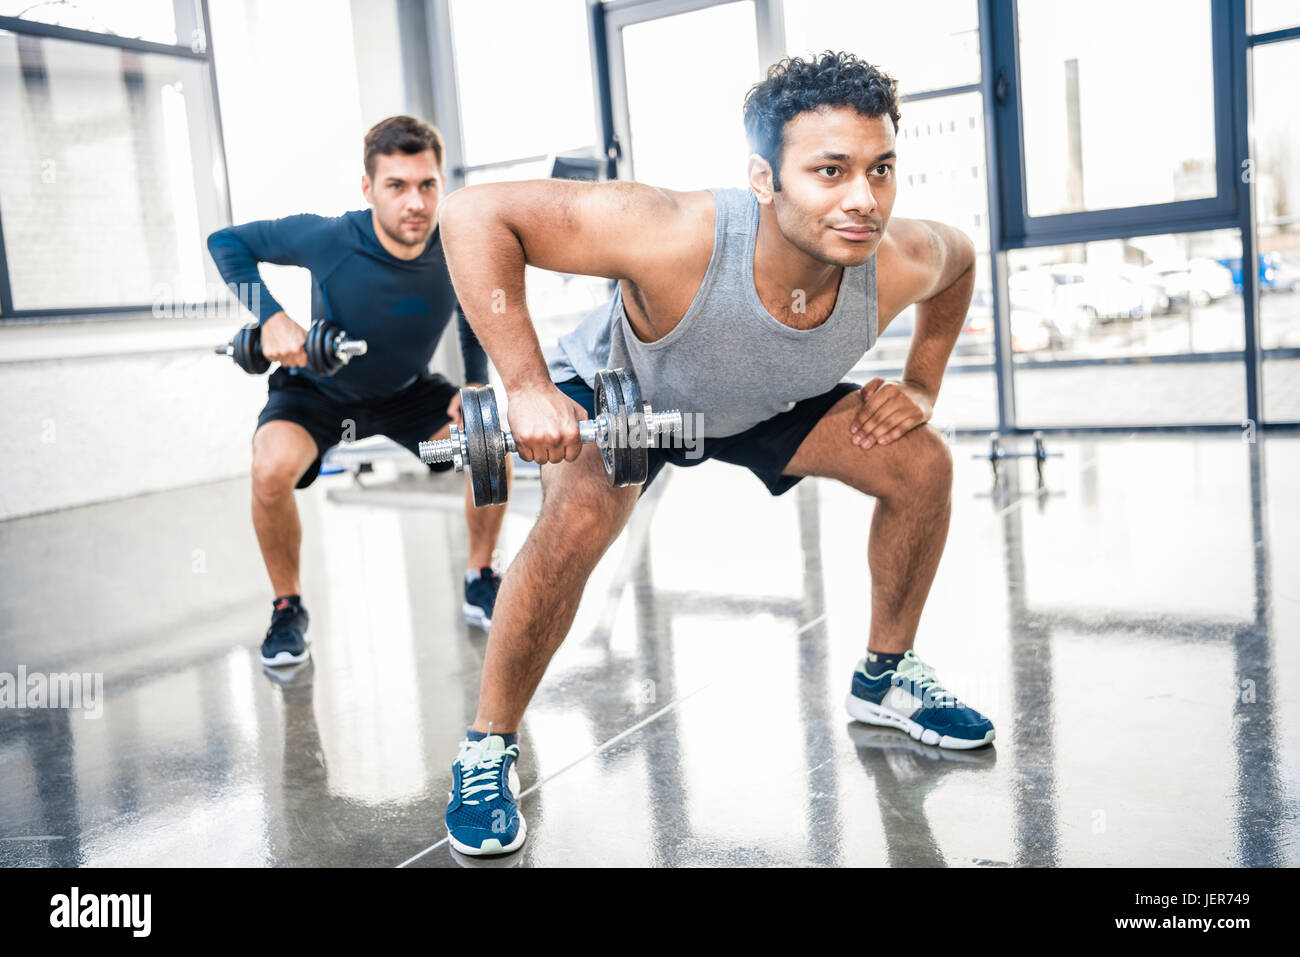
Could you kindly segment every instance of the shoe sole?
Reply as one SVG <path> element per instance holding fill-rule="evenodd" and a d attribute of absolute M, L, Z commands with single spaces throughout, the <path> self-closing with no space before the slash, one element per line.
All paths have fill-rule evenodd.
<path fill-rule="evenodd" d="M 527 832 L 526 823 L 521 814 L 519 821 L 519 830 L 516 836 L 509 844 L 502 846 L 499 840 L 492 838 L 485 840 L 480 848 L 473 848 L 456 840 L 449 829 L 447 833 L 449 842 L 454 849 L 463 854 L 473 856 L 493 855 L 510 853 L 519 849 L 524 842 Z"/>
<path fill-rule="evenodd" d="M 491 624 L 491 619 L 479 606 L 466 602 L 462 605 L 462 610 L 468 624 L 476 626 L 485 630 L 489 629 Z"/>
<path fill-rule="evenodd" d="M 995 739 L 995 730 L 990 729 L 983 739 L 962 739 L 940 734 L 932 729 L 925 728 L 918 723 L 860 698 L 850 693 L 846 700 L 846 708 L 851 718 L 869 724 L 897 728 L 905 732 L 912 738 L 924 744 L 955 750 L 966 750 L 984 746 Z"/>
<path fill-rule="evenodd" d="M 278 667 L 296 664 L 303 662 L 310 656 L 310 650 L 307 649 L 299 655 L 292 655 L 287 652 L 280 652 L 273 658 L 269 659 L 265 656 L 261 656 L 261 662 L 264 666 L 271 667 Z"/>
<path fill-rule="evenodd" d="M 260 659 L 263 665 L 269 667 L 281 667 L 300 663 L 307 660 L 310 656 L 310 648 L 311 638 L 304 636 L 304 651 L 298 655 L 293 655 L 287 652 L 280 652 L 271 659 L 261 654 Z"/>

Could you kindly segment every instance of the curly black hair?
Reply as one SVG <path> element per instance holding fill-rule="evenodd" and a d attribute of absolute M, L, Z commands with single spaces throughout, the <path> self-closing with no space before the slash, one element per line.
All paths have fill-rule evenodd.
<path fill-rule="evenodd" d="M 773 188 L 780 191 L 779 170 L 782 156 L 784 127 L 788 121 L 799 113 L 824 107 L 851 106 L 861 114 L 872 118 L 888 114 L 897 133 L 900 116 L 896 80 L 876 67 L 861 60 L 851 53 L 827 51 L 806 59 L 788 57 L 771 66 L 764 80 L 749 89 L 744 102 L 744 122 L 750 150 L 767 160 L 773 171 Z"/>

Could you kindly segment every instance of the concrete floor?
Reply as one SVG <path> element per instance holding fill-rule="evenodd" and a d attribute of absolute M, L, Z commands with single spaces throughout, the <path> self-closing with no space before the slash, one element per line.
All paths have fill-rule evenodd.
<path fill-rule="evenodd" d="M 1047 495 L 1034 493 L 1032 463 L 1022 460 L 996 496 L 976 440 L 958 440 L 954 522 L 916 646 L 950 688 L 996 722 L 996 745 L 976 752 L 943 752 L 849 721 L 841 705 L 869 623 L 864 545 L 873 501 L 830 482 L 810 481 L 775 500 L 747 473 L 716 463 L 665 474 L 593 577 L 573 631 L 545 677 L 520 736 L 527 845 L 511 858 L 471 861 L 448 850 L 442 819 L 456 746 L 473 711 L 486 636 L 459 619 L 465 538 L 455 487 L 419 478 L 355 494 L 346 475 L 326 478 L 304 494 L 304 582 L 315 656 L 294 674 L 271 676 L 257 662 L 270 601 L 248 517 L 246 481 L 227 482 L 0 523 L 0 671 L 103 673 L 103 716 L 59 709 L 0 709 L 0 864 L 9 865 L 1023 865 L 1300 865 L 1300 438 L 1268 435 L 1253 444 L 1225 436 L 1051 438 Z M 504 558 L 519 549 L 539 502 L 536 483 L 520 482 L 503 538 Z"/>

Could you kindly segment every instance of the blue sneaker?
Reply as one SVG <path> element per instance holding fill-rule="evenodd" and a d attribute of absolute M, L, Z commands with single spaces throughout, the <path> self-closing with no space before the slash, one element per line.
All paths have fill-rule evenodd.
<path fill-rule="evenodd" d="M 490 567 L 482 567 L 478 578 L 466 582 L 463 612 L 468 623 L 486 630 L 490 628 L 493 610 L 501 582 L 501 577 Z"/>
<path fill-rule="evenodd" d="M 846 704 L 850 717 L 869 724 L 899 728 L 921 743 L 952 749 L 969 749 L 982 746 L 995 740 L 995 731 L 990 720 L 966 705 L 940 686 L 936 672 L 909 649 L 895 668 L 875 678 L 867 675 L 865 659 L 859 662 L 852 679 L 852 686 Z"/>
<path fill-rule="evenodd" d="M 505 746 L 502 736 L 490 734 L 478 741 L 462 740 L 457 760 L 452 764 L 453 782 L 445 815 L 445 821 L 450 843 L 459 852 L 469 855 L 500 854 L 512 852 L 522 846 L 526 835 L 526 825 L 514 796 L 521 790 L 516 764 L 519 752 L 517 745 Z"/>
<path fill-rule="evenodd" d="M 261 661 L 264 666 L 275 667 L 297 664 L 307 660 L 309 653 L 306 632 L 309 621 L 309 616 L 305 607 L 286 598 L 279 598 L 274 602 L 271 622 L 261 647 Z"/>

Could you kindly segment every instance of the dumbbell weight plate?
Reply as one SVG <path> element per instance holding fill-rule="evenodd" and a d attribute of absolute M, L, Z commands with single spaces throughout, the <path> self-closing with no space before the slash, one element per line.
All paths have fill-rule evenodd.
<path fill-rule="evenodd" d="M 260 327 L 242 327 L 232 341 L 234 362 L 248 374 L 259 375 L 264 373 L 269 369 L 270 363 L 262 353 L 260 342 Z"/>
<path fill-rule="evenodd" d="M 634 377 L 624 369 L 617 369 L 616 373 L 627 413 L 627 428 L 623 434 L 624 438 L 625 461 L 627 466 L 627 480 L 624 484 L 644 484 L 648 475 L 649 441 L 641 393 Z"/>
<path fill-rule="evenodd" d="M 595 390 L 595 410 L 598 416 L 604 414 L 609 420 L 608 440 L 600 447 L 603 462 L 611 487 L 622 487 L 627 485 L 631 467 L 628 457 L 628 413 L 616 372 L 603 370 L 596 373 Z"/>
<path fill-rule="evenodd" d="M 304 347 L 309 369 L 314 373 L 321 376 L 327 376 L 336 371 L 332 367 L 334 363 L 333 357 L 329 355 L 328 346 L 327 324 L 318 320 L 310 326 Z"/>
<path fill-rule="evenodd" d="M 463 427 L 466 437 L 468 460 L 466 464 L 470 477 L 472 496 L 476 507 L 493 504 L 484 426 L 477 389 L 465 388 L 460 391 Z"/>
<path fill-rule="evenodd" d="M 504 435 L 495 400 L 495 391 L 490 387 L 484 387 L 476 390 L 480 416 L 483 424 L 483 433 L 489 482 L 490 504 L 501 504 L 507 501 L 508 494 L 506 479 L 506 468 L 507 452 Z"/>

